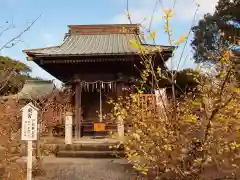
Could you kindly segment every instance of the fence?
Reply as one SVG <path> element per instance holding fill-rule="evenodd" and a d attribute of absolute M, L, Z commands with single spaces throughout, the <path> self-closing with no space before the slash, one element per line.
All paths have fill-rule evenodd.
<path fill-rule="evenodd" d="M 155 90 L 155 94 L 136 94 L 138 107 L 140 109 L 141 115 L 144 118 L 148 117 L 151 118 L 156 117 L 160 115 L 165 115 L 166 113 L 168 101 L 165 89 Z"/>

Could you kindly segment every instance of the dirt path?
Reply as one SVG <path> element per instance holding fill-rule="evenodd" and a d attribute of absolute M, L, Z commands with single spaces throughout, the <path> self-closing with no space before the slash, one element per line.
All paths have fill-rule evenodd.
<path fill-rule="evenodd" d="M 127 164 L 124 160 L 120 159 L 94 159 L 72 158 L 64 158 L 46 157 L 44 163 L 44 168 L 46 171 L 46 177 L 40 177 L 32 179 L 35 180 L 135 180 L 133 179 L 143 180 L 143 178 L 139 177 L 133 170 L 130 165 Z"/>

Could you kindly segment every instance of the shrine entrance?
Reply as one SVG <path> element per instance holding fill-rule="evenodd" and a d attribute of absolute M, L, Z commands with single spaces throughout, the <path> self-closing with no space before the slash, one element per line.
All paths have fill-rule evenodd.
<path fill-rule="evenodd" d="M 85 121 L 91 121 L 102 122 L 104 118 L 104 117 L 108 112 L 109 114 L 111 109 L 107 108 L 109 106 L 107 102 L 111 98 L 115 98 L 116 94 L 116 82 L 105 82 L 101 81 L 91 82 L 87 82 L 81 81 L 80 84 L 80 88 L 82 88 L 79 101 L 80 100 L 82 102 L 78 103 L 81 104 L 81 112 L 82 120 Z"/>
<path fill-rule="evenodd" d="M 89 134 L 91 135 L 97 130 L 93 127 L 100 123 L 104 124 L 104 128 L 109 128 L 108 124 L 112 121 L 109 115 L 111 112 L 112 108 L 108 101 L 117 97 L 117 81 L 103 81 L 99 80 L 92 82 L 82 81 L 78 81 L 75 86 L 76 90 L 75 89 L 76 94 L 75 98 L 75 107 L 78 111 L 75 118 L 76 124 L 75 131 L 76 129 L 76 138 Z M 100 129 L 103 131 L 107 131 L 107 129 Z"/>

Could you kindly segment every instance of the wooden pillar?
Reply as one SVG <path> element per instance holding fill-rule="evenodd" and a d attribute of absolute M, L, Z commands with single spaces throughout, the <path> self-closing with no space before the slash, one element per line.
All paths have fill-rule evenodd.
<path fill-rule="evenodd" d="M 75 139 L 78 139 L 78 132 L 79 120 L 78 122 L 79 118 L 78 120 L 79 115 L 77 114 L 79 114 L 78 109 L 78 98 L 79 100 L 78 96 L 79 98 L 78 87 L 78 83 L 79 82 L 75 83 L 75 132 L 74 130 Z"/>
<path fill-rule="evenodd" d="M 117 83 L 117 93 L 116 91 L 117 98 L 123 95 L 123 90 L 122 89 L 124 86 L 124 79 L 122 74 L 120 73 L 116 76 L 118 76 Z"/>
<path fill-rule="evenodd" d="M 83 122 L 82 115 L 82 85 L 80 82 L 79 87 L 79 109 L 78 107 L 79 111 L 79 135 L 77 136 L 82 137 L 83 135 L 82 129 L 83 131 L 82 124 L 82 120 Z"/>
<path fill-rule="evenodd" d="M 123 92 L 122 87 L 123 89 L 124 85 L 122 82 L 119 82 L 117 85 L 117 93 L 116 91 L 117 98 L 121 96 L 123 96 Z"/>
<path fill-rule="evenodd" d="M 75 139 L 79 139 L 81 136 L 82 135 L 81 130 L 82 121 L 81 118 L 81 93 L 82 89 L 81 87 L 81 83 L 78 81 L 75 85 Z"/>
<path fill-rule="evenodd" d="M 99 95 L 100 95 L 99 104 L 100 102 L 99 106 L 100 105 L 99 109 L 100 117 L 99 122 L 101 123 L 103 119 L 101 118 L 103 117 L 102 112 L 102 81 L 100 84 Z"/>

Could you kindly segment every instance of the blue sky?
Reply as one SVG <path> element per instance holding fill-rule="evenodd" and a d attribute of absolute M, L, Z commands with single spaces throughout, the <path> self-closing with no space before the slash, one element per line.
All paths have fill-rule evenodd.
<path fill-rule="evenodd" d="M 0 0 L 0 5 L 1 9 L 0 14 L 0 25 L 4 25 L 5 21 L 14 22 L 15 28 L 3 34 L 0 38 L 0 44 L 2 44 L 13 37 L 24 29 L 27 25 L 41 14 L 41 16 L 31 29 L 20 38 L 22 42 L 9 49 L 4 49 L 0 54 L 5 56 L 9 56 L 25 63 L 32 68 L 32 75 L 48 79 L 55 79 L 50 75 L 32 62 L 27 62 L 26 57 L 22 52 L 23 49 L 38 48 L 55 45 L 58 45 L 62 43 L 64 35 L 67 31 L 67 25 L 74 24 L 91 24 L 128 23 L 125 13 L 126 7 L 126 0 Z M 193 16 L 196 9 L 195 0 L 176 0 L 176 8 L 174 11 L 176 15 L 171 24 L 174 30 L 173 37 L 176 38 L 182 34 L 187 34 L 192 24 Z M 133 23 L 140 23 L 145 17 L 149 18 L 151 16 L 156 0 L 129 0 L 129 5 L 130 13 L 132 17 Z M 163 33 L 162 7 L 168 8 L 173 6 L 173 0 L 162 0 L 162 5 L 158 4 L 153 21 L 153 28 L 158 30 L 157 43 L 167 45 L 168 43 L 166 34 Z M 197 15 L 197 19 L 203 16 L 204 13 L 213 12 L 217 0 L 199 0 L 200 7 Z M 187 46 L 184 56 L 189 58 L 186 62 L 181 64 L 181 68 L 193 67 L 194 65 L 192 60 L 190 60 L 191 54 L 191 50 L 190 46 Z M 178 58 L 182 49 L 180 48 L 176 55 Z M 145 25 L 149 23 L 146 20 Z M 175 67 L 177 63 L 175 60 Z"/>

